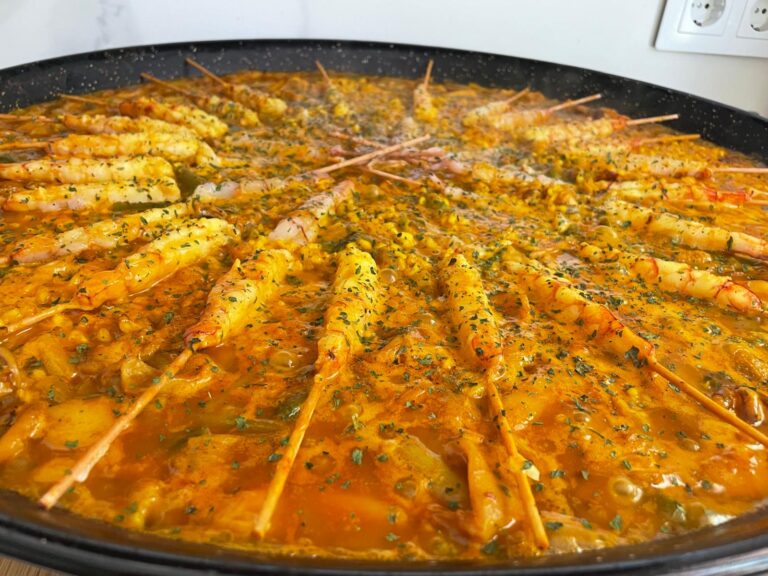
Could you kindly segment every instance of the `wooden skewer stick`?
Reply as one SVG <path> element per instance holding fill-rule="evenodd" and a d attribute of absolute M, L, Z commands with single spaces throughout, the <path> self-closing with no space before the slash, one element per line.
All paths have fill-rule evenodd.
<path fill-rule="evenodd" d="M 131 425 L 134 420 L 142 411 L 176 376 L 183 368 L 194 352 L 187 347 L 164 371 L 159 381 L 145 390 L 127 412 L 117 419 L 105 435 L 101 437 L 71 469 L 70 473 L 64 477 L 47 491 L 39 500 L 39 504 L 46 509 L 52 508 L 58 501 L 76 482 L 81 483 L 85 481 L 93 468 L 106 453 L 116 438 Z"/>
<path fill-rule="evenodd" d="M 602 93 L 598 93 L 592 95 L 573 100 L 569 100 L 565 102 L 551 107 L 546 109 L 546 113 L 551 113 L 583 104 L 597 100 L 602 99 Z"/>
<path fill-rule="evenodd" d="M 384 178 L 404 183 L 410 186 L 416 187 L 421 186 L 421 183 L 415 180 L 404 177 L 374 168 L 373 166 L 373 162 L 366 165 L 358 167 L 361 171 Z"/>
<path fill-rule="evenodd" d="M 45 149 L 49 147 L 49 142 L 31 141 L 19 141 L 17 142 L 8 142 L 0 144 L 0 150 L 12 150 L 35 149 Z"/>
<path fill-rule="evenodd" d="M 690 141 L 700 139 L 700 134 L 684 134 L 680 135 L 668 135 L 656 137 L 644 138 L 638 139 L 633 141 L 633 144 L 640 146 L 650 144 L 657 144 L 684 141 Z"/>
<path fill-rule="evenodd" d="M 68 310 L 75 310 L 73 309 L 85 310 L 83 307 L 69 303 L 62 303 L 46 309 L 33 315 L 27 317 L 15 323 L 9 324 L 5 326 L 6 334 L 12 334 L 28 328 L 50 317 Z"/>
<path fill-rule="evenodd" d="M 295 460 L 307 429 L 311 422 L 312 417 L 321 398 L 328 386 L 322 375 L 316 375 L 310 389 L 310 393 L 302 405 L 289 440 L 285 453 L 278 464 L 282 472 L 285 465 L 281 466 L 281 462 L 288 462 L 292 464 Z M 272 517 L 288 477 L 288 472 L 284 471 L 280 476 L 274 476 L 266 497 L 259 514 L 254 524 L 254 532 L 259 538 L 263 538 L 269 529 Z"/>
<path fill-rule="evenodd" d="M 506 100 L 505 102 L 508 106 L 519 100 L 525 96 L 530 92 L 530 87 L 527 87 L 517 93 L 513 96 Z"/>
<path fill-rule="evenodd" d="M 191 66 L 200 72 L 207 77 L 226 87 L 230 87 L 232 85 L 228 82 L 227 82 L 220 77 L 191 58 L 186 58 L 186 62 Z"/>
<path fill-rule="evenodd" d="M 330 85 L 331 81 L 331 80 L 326 70 L 319 60 L 316 60 L 315 63 L 323 78 L 324 82 L 328 85 Z"/>
<path fill-rule="evenodd" d="M 735 415 L 695 387 L 691 385 L 663 365 L 656 358 L 648 358 L 648 364 L 651 369 L 701 404 L 706 409 L 723 420 L 727 422 L 748 436 L 767 447 L 768 447 L 768 436 L 767 436 L 755 428 Z"/>
<path fill-rule="evenodd" d="M 198 98 L 199 96 L 192 92 L 180 87 L 174 85 L 166 81 L 160 79 L 150 74 L 146 73 L 140 73 L 141 78 L 170 90 L 181 94 L 190 98 Z"/>
<path fill-rule="evenodd" d="M 524 474 L 522 465 L 524 461 L 517 448 L 514 438 L 512 429 L 506 416 L 506 412 L 501 395 L 495 383 L 494 378 L 496 374 L 502 373 L 503 363 L 503 355 L 498 355 L 489 367 L 486 376 L 485 387 L 493 415 L 493 419 L 497 426 L 503 443 L 512 461 L 512 471 L 516 478 L 519 490 L 519 494 L 524 506 L 527 518 L 529 519 L 536 544 L 539 548 L 544 549 L 549 548 L 549 542 L 530 484 L 528 477 Z"/>
<path fill-rule="evenodd" d="M 368 163 L 369 161 L 382 156 L 385 156 L 401 149 L 418 144 L 427 140 L 432 137 L 429 135 L 425 135 L 397 144 L 391 145 L 357 157 L 346 160 L 321 168 L 312 171 L 309 173 L 317 175 L 327 174 L 334 171 L 351 166 Z"/>
<path fill-rule="evenodd" d="M 666 115 L 645 118 L 635 119 L 627 121 L 626 126 L 634 126 L 653 123 L 657 123 L 671 120 L 675 120 L 679 118 L 679 114 L 670 114 Z"/>
<path fill-rule="evenodd" d="M 96 98 L 79 96 L 66 94 L 59 94 L 59 97 L 63 99 L 72 101 L 77 102 L 90 104 L 102 106 L 109 106 L 109 103 L 105 100 Z"/>
<path fill-rule="evenodd" d="M 354 143 L 356 143 L 376 148 L 380 148 L 385 146 L 385 144 L 371 140 L 362 137 L 351 135 L 341 132 L 337 131 L 329 132 L 329 136 L 342 140 Z"/>
<path fill-rule="evenodd" d="M 31 122 L 53 122 L 54 120 L 45 116 L 19 115 L 2 113 L 4 114 L 0 114 L 0 120 L 8 121 Z"/>
<path fill-rule="evenodd" d="M 428 88 L 431 76 L 432 70 L 434 64 L 434 60 L 430 59 L 427 65 L 427 67 L 424 78 L 423 83 L 425 90 Z"/>
<path fill-rule="evenodd" d="M 768 168 L 750 167 L 717 167 L 711 169 L 710 168 L 711 172 L 724 173 L 737 173 L 760 174 L 768 174 Z"/>

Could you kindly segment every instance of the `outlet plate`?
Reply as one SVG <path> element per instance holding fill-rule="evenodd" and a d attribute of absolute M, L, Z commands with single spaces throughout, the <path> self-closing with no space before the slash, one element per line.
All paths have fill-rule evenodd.
<path fill-rule="evenodd" d="M 768 0 L 748 0 L 747 4 L 747 8 L 744 12 L 738 31 L 739 36 L 745 38 L 768 38 Z"/>
<path fill-rule="evenodd" d="M 756 22 L 762 23 L 762 12 L 763 3 L 768 9 L 768 0 L 667 0 L 655 44 L 656 48 L 660 50 L 768 58 L 768 31 L 753 30 L 752 24 Z M 760 12 L 754 15 L 755 8 L 759 8 Z"/>

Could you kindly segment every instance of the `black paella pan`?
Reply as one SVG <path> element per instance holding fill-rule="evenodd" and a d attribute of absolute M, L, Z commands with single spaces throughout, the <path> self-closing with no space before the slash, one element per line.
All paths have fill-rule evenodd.
<path fill-rule="evenodd" d="M 633 116 L 649 116 L 677 112 L 681 118 L 672 125 L 679 130 L 699 133 L 708 140 L 768 162 L 768 120 L 683 93 L 619 77 L 573 67 L 474 52 L 388 44 L 289 40 L 281 41 L 239 41 L 140 47 L 91 53 L 44 61 L 0 71 L 0 110 L 5 111 L 55 98 L 60 93 L 81 93 L 136 84 L 142 71 L 170 79 L 190 73 L 183 60 L 191 55 L 220 74 L 246 69 L 274 71 L 313 71 L 316 58 L 335 71 L 419 78 L 429 57 L 436 60 L 435 79 L 492 86 L 521 88 L 528 85 L 548 96 L 563 99 L 601 91 L 604 104 Z M 0 491 L 0 553 L 65 571 L 80 574 L 196 575 L 201 574 L 382 574 L 449 573 L 458 574 L 592 574 L 597 573 L 656 574 L 683 571 L 704 574 L 752 574 L 768 572 L 768 507 L 723 524 L 678 537 L 605 550 L 522 560 L 500 564 L 436 563 L 371 563 L 344 560 L 276 559 L 212 546 L 175 541 L 125 530 L 99 521 L 82 518 L 62 510 L 42 511 L 35 503 L 10 492 Z"/>

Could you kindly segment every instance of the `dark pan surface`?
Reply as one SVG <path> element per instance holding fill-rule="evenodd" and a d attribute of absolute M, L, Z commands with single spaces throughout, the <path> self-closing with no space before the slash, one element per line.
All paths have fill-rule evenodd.
<path fill-rule="evenodd" d="M 130 48 L 65 57 L 0 71 L 0 109 L 5 111 L 54 98 L 59 93 L 81 93 L 139 83 L 139 72 L 149 72 L 165 79 L 191 74 L 183 59 L 191 55 L 219 74 L 245 69 L 280 71 L 314 70 L 314 60 L 319 59 L 332 71 L 419 78 L 429 57 L 436 59 L 435 80 L 521 88 L 526 86 L 561 99 L 603 92 L 601 104 L 635 117 L 678 112 L 682 117 L 669 125 L 683 131 L 701 133 L 705 138 L 768 163 L 768 120 L 679 92 L 593 71 L 516 58 L 453 50 L 373 43 L 290 41 L 240 41 Z M 765 573 L 768 569 L 768 508 L 718 526 L 680 537 L 601 551 L 524 560 L 502 564 L 414 563 L 373 564 L 355 561 L 296 559 L 272 559 L 250 553 L 170 540 L 124 530 L 108 524 L 79 517 L 62 510 L 42 511 L 32 502 L 13 493 L 0 491 L 0 553 L 78 574 L 196 575 L 201 574 L 360 574 L 446 572 L 469 575 L 490 574 L 515 574 L 526 575 L 617 573 L 633 574 L 668 573 L 693 567 L 701 574 Z"/>

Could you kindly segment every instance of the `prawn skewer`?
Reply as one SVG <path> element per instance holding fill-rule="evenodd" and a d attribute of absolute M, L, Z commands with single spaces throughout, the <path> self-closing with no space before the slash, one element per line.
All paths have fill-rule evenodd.
<path fill-rule="evenodd" d="M 735 166 L 713 166 L 709 163 L 697 160 L 672 158 L 659 155 L 633 152 L 625 146 L 601 145 L 589 145 L 567 150 L 557 149 L 556 153 L 568 166 L 581 169 L 592 174 L 606 173 L 613 179 L 617 178 L 622 180 L 652 177 L 665 178 L 674 178 L 691 177 L 699 179 L 707 179 L 718 173 L 741 173 L 768 174 L 768 168 L 741 167 Z"/>
<path fill-rule="evenodd" d="M 502 101 L 493 102 L 470 110 L 462 119 L 462 124 L 466 127 L 473 127 L 490 121 L 494 118 L 508 111 L 511 105 L 525 96 L 530 92 L 530 87 L 526 88 L 518 92 L 512 97 Z"/>
<path fill-rule="evenodd" d="M 275 121 L 280 119 L 285 113 L 287 109 L 287 105 L 285 101 L 279 98 L 273 97 L 262 91 L 243 84 L 227 82 L 191 58 L 187 58 L 186 62 L 191 66 L 221 86 L 229 98 L 253 110 L 257 111 L 260 117 L 267 121 Z"/>
<path fill-rule="evenodd" d="M 193 136 L 181 136 L 175 133 L 161 132 L 139 132 L 135 133 L 103 134 L 71 134 L 59 139 L 47 142 L 13 142 L 0 144 L 0 150 L 13 149 L 31 149 L 36 148 L 45 149 L 50 155 L 64 157 L 107 158 L 122 156 L 156 155 L 176 162 L 193 161 L 199 164 L 210 164 L 220 162 L 215 152 L 204 142 Z"/>
<path fill-rule="evenodd" d="M 170 384 L 186 364 L 195 351 L 219 344 L 242 329 L 248 317 L 254 310 L 260 312 L 274 295 L 293 262 L 291 254 L 284 250 L 264 250 L 254 258 L 244 263 L 236 260 L 231 269 L 218 280 L 209 294 L 206 306 L 198 322 L 186 330 L 184 338 L 186 347 L 164 371 L 158 382 L 151 385 L 143 392 L 127 412 L 117 420 L 106 434 L 74 465 L 69 474 L 61 479 L 40 498 L 39 503 L 46 509 L 52 508 L 65 493 L 77 482 L 84 482 L 93 468 L 107 452 L 116 438 L 129 427 L 149 403 Z"/>
<path fill-rule="evenodd" d="M 489 121 L 490 126 L 498 130 L 516 134 L 527 127 L 542 124 L 556 113 L 565 109 L 588 103 L 603 98 L 600 93 L 569 101 L 544 109 L 518 110 L 504 113 L 496 117 Z"/>
<path fill-rule="evenodd" d="M 120 102 L 119 107 L 120 112 L 126 116 L 137 117 L 145 116 L 162 120 L 171 123 L 187 127 L 194 132 L 201 138 L 209 140 L 215 140 L 224 136 L 228 131 L 228 125 L 218 118 L 196 107 L 177 104 L 169 104 L 143 96 Z"/>
<path fill-rule="evenodd" d="M 669 213 L 658 213 L 650 209 L 636 206 L 619 200 L 613 200 L 605 204 L 607 218 L 612 224 L 618 226 L 628 226 L 631 230 L 670 238 L 688 247 L 710 251 L 716 251 L 742 255 L 764 260 L 768 260 L 768 242 L 762 239 L 745 233 L 733 231 L 688 220 Z"/>
<path fill-rule="evenodd" d="M 331 111 L 333 116 L 340 118 L 350 115 L 352 113 L 352 109 L 343 94 L 331 79 L 322 64 L 318 60 L 315 63 L 323 78 L 325 89 L 325 97 L 331 107 Z"/>
<path fill-rule="evenodd" d="M 482 282 L 479 272 L 471 266 L 463 255 L 457 254 L 445 260 L 441 268 L 441 274 L 454 324 L 457 326 L 461 348 L 466 357 L 485 369 L 484 384 L 494 421 L 510 459 L 510 468 L 515 475 L 520 498 L 524 505 L 530 528 L 537 546 L 545 549 L 550 545 L 528 480 L 524 473 L 524 460 L 518 452 L 511 427 L 496 382 L 504 374 L 503 339 Z"/>
<path fill-rule="evenodd" d="M 340 169 L 366 164 L 370 166 L 371 161 L 377 158 L 389 155 L 415 144 L 425 141 L 430 136 L 423 136 L 402 143 L 384 147 L 378 146 L 377 150 L 318 169 L 305 174 L 301 174 L 283 179 L 255 180 L 246 180 L 238 182 L 206 183 L 197 187 L 194 194 L 194 198 L 204 201 L 213 201 L 220 199 L 246 198 L 278 190 L 284 186 L 296 182 L 300 182 L 308 176 L 321 176 Z M 325 196 L 318 194 L 319 199 Z"/>
<path fill-rule="evenodd" d="M 294 428 L 272 478 L 261 510 L 254 524 L 254 533 L 262 539 L 269 530 L 272 517 L 319 400 L 329 385 L 348 364 L 351 358 L 363 348 L 360 337 L 368 331 L 379 299 L 379 283 L 377 266 L 371 255 L 349 244 L 339 258 L 331 299 L 325 315 L 325 332 L 318 342 L 318 357 L 315 364 L 316 374 L 308 396 L 302 406 Z"/>
<path fill-rule="evenodd" d="M 653 345 L 630 329 L 607 308 L 584 297 L 566 281 L 530 264 L 508 259 L 506 266 L 526 292 L 529 298 L 544 309 L 557 321 L 567 326 L 576 325 L 581 330 L 602 342 L 614 356 L 631 361 L 637 369 L 646 366 L 664 378 L 678 389 L 695 400 L 713 414 L 763 445 L 768 447 L 768 436 L 748 424 L 661 364 L 656 357 Z"/>
<path fill-rule="evenodd" d="M 302 246 L 315 240 L 319 232 L 319 220 L 328 214 L 338 205 L 350 197 L 354 189 L 353 181 L 345 180 L 338 184 L 330 191 L 318 194 L 308 199 L 297 209 L 280 221 L 269 236 L 270 240 L 283 242 L 289 245 L 295 245 Z"/>
<path fill-rule="evenodd" d="M 143 238 L 151 239 L 163 231 L 166 225 L 190 214 L 191 210 L 189 204 L 177 204 L 166 207 L 152 209 L 118 218 L 105 220 L 86 226 L 74 228 L 54 236 L 38 235 L 21 240 L 12 245 L 8 256 L 0 256 L 0 265 L 5 265 L 9 263 L 26 264 L 45 261 L 67 255 L 75 255 L 89 249 L 105 250 Z"/>
<path fill-rule="evenodd" d="M 227 221 L 212 218 L 195 220 L 168 232 L 144 246 L 120 262 L 116 268 L 99 272 L 81 282 L 75 295 L 70 302 L 55 305 L 15 323 L 5 326 L 6 334 L 11 334 L 30 327 L 47 318 L 68 310 L 92 310 L 109 301 L 118 301 L 149 288 L 172 275 L 180 269 L 192 265 L 206 257 L 235 237 L 237 233 Z"/>
<path fill-rule="evenodd" d="M 554 146 L 571 143 L 583 142 L 607 137 L 627 127 L 678 119 L 678 114 L 666 115 L 632 120 L 625 116 L 621 116 L 610 118 L 604 118 L 582 122 L 561 123 L 544 126 L 536 126 L 526 129 L 521 135 L 522 140 L 535 144 L 545 144 L 549 146 Z"/>
<path fill-rule="evenodd" d="M 577 205 L 577 188 L 574 184 L 550 177 L 544 174 L 533 174 L 511 167 L 504 167 L 500 168 L 484 163 L 475 163 L 471 169 L 471 174 L 474 179 L 492 186 L 508 187 L 513 185 L 516 189 L 527 191 L 533 190 L 545 192 L 551 204 L 566 204 Z"/>
<path fill-rule="evenodd" d="M 700 183 L 667 182 L 663 181 L 625 181 L 611 184 L 608 190 L 609 194 L 623 200 L 645 203 L 659 202 L 673 204 L 703 204 L 720 203 L 734 205 L 753 204 L 762 205 L 768 197 L 768 193 L 752 188 L 748 188 L 733 190 L 720 189 Z"/>
<path fill-rule="evenodd" d="M 200 94 L 186 90 L 169 82 L 164 81 L 147 73 L 142 73 L 141 77 L 146 80 L 187 97 L 197 106 L 209 113 L 228 121 L 244 127 L 253 127 L 261 125 L 258 113 L 239 102 L 215 95 L 208 95 Z"/>
<path fill-rule="evenodd" d="M 83 114 L 79 115 L 69 114 L 61 114 L 57 119 L 68 129 L 91 134 L 143 133 L 165 133 L 174 134 L 186 138 L 193 138 L 197 135 L 187 127 L 148 117 L 110 116 L 99 114 Z"/>
<path fill-rule="evenodd" d="M 17 163 L 0 164 L 0 178 L 9 180 L 26 182 L 33 181 L 60 184 L 74 184 L 122 182 L 141 178 L 174 179 L 173 166 L 165 159 L 155 156 L 145 156 L 136 158 L 119 157 L 108 159 L 75 158 L 59 159 L 43 159 Z"/>
<path fill-rule="evenodd" d="M 429 91 L 429 83 L 434 62 L 431 58 L 428 63 L 424 79 L 414 90 L 413 95 L 413 108 L 414 118 L 419 121 L 431 123 L 437 120 L 438 110 L 435 106 L 431 95 Z"/>
<path fill-rule="evenodd" d="M 717 275 L 705 270 L 698 270 L 687 264 L 660 259 L 645 255 L 635 255 L 619 252 L 615 255 L 596 246 L 585 243 L 580 248 L 580 255 L 591 262 L 616 262 L 623 266 L 636 278 L 644 280 L 648 286 L 655 286 L 666 292 L 688 296 L 710 301 L 723 308 L 747 314 L 758 314 L 763 312 L 762 302 L 758 295 L 747 288 L 736 283 L 729 277 Z"/>
<path fill-rule="evenodd" d="M 171 178 L 138 179 L 132 180 L 75 184 L 51 185 L 40 185 L 33 188 L 26 188 L 11 192 L 5 200 L 0 202 L 3 210 L 11 212 L 27 212 L 31 211 L 52 212 L 64 210 L 96 210 L 107 209 L 118 203 L 139 204 L 177 201 L 180 197 L 180 191 L 175 181 Z"/>

